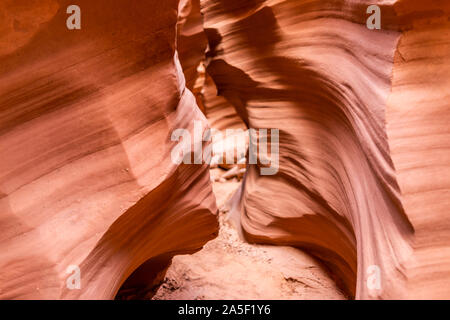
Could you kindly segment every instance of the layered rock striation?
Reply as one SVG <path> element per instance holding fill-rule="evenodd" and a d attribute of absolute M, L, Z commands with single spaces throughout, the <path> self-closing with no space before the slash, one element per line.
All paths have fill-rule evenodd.
<path fill-rule="evenodd" d="M 279 128 L 279 172 L 272 176 L 262 176 L 257 165 L 248 166 L 243 186 L 236 198 L 235 206 L 245 237 L 252 242 L 297 246 L 304 249 L 321 259 L 349 296 L 362 299 L 379 298 L 450 298 L 450 268 L 450 169 L 450 101 L 449 97 L 450 71 L 450 4 L 446 1 L 404 1 L 241 0 L 201 0 L 205 31 L 209 40 L 207 71 L 215 81 L 219 93 L 231 103 L 249 128 Z M 375 3 L 381 10 L 381 30 L 366 28 L 367 8 Z"/>
<path fill-rule="evenodd" d="M 76 3 L 81 9 L 81 30 L 68 30 L 66 25 L 68 1 L 59 0 L 42 0 L 23 3 L 4 1 L 0 4 L 0 70 L 0 299 L 113 299 L 126 280 L 125 289 L 149 287 L 164 271 L 173 255 L 194 252 L 217 234 L 216 206 L 207 165 L 176 165 L 171 159 L 171 151 L 176 142 L 171 140 L 172 131 L 178 127 L 193 131 L 193 121 L 197 120 L 206 127 L 206 119 L 197 106 L 193 95 L 186 87 L 176 48 L 178 13 L 178 1 L 96 1 L 80 0 Z M 68 285 L 78 269 L 81 280 L 80 288 Z"/>

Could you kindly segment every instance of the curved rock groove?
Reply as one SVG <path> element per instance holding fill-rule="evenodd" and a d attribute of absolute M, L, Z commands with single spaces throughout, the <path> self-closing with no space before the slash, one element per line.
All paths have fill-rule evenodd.
<path fill-rule="evenodd" d="M 350 295 L 359 299 L 378 298 L 444 298 L 450 296 L 449 288 L 443 282 L 450 283 L 450 249 L 448 215 L 449 166 L 449 105 L 448 89 L 449 80 L 449 4 L 444 1 L 429 1 L 426 5 L 419 1 L 293 1 L 285 0 L 237 1 L 203 0 L 204 25 L 209 42 L 207 71 L 215 81 L 219 94 L 232 103 L 249 128 L 280 128 L 280 170 L 276 176 L 261 176 L 257 166 L 249 166 L 240 198 L 236 200 L 235 209 L 247 239 L 253 242 L 296 246 L 305 249 L 324 261 Z M 373 3 L 381 7 L 383 26 L 381 30 L 369 30 L 366 26 L 366 8 Z M 381 271 L 381 288 L 369 288 L 367 281 L 374 266 Z M 433 275 L 434 271 L 439 274 L 440 286 Z M 439 81 L 430 80 L 433 73 L 438 75 Z M 417 141 L 419 147 L 416 151 L 412 144 Z M 427 71 L 417 71 L 428 65 Z"/>
<path fill-rule="evenodd" d="M 260 175 L 260 165 L 248 165 L 242 184 L 230 206 L 244 236 L 249 242 L 298 247 L 320 259 L 349 297 L 360 299 L 450 299 L 450 36 L 450 3 L 446 0 L 146 0 L 77 0 L 82 10 L 82 30 L 67 30 L 67 0 L 30 0 L 25 4 L 9 0 L 0 2 L 0 299 L 141 299 L 156 291 L 174 255 L 193 254 L 218 235 L 218 212 L 208 165 L 175 165 L 171 158 L 173 130 L 181 128 L 194 132 L 194 120 L 221 130 L 232 128 L 280 129 L 279 172 L 271 176 Z M 368 5 L 379 5 L 382 16 L 382 30 L 369 30 L 366 26 Z M 68 284 L 72 270 L 79 270 L 82 285 L 75 291 Z M 296 266 L 316 266 L 292 248 L 282 249 L 300 258 Z M 262 252 L 265 247 L 238 243 L 236 251 Z M 372 271 L 380 270 L 380 287 L 369 286 Z M 234 235 L 223 229 L 223 241 Z M 243 162 L 235 173 L 243 176 Z M 332 291 L 329 297 L 344 297 Z"/>
<path fill-rule="evenodd" d="M 197 120 L 206 125 L 206 119 L 197 106 L 193 95 L 187 88 L 176 50 L 178 1 L 139 1 L 81 0 L 76 2 L 82 9 L 82 30 L 69 31 L 66 26 L 66 0 L 45 0 L 19 4 L 14 1 L 3 1 L 0 5 L 2 27 L 0 61 L 0 150 L 0 209 L 0 299 L 113 299 L 126 279 L 146 261 L 165 255 L 166 268 L 172 255 L 195 252 L 217 235 L 218 226 L 215 199 L 211 188 L 208 165 L 174 165 L 169 154 L 176 143 L 169 140 L 172 133 L 177 127 L 193 131 L 192 121 Z M 73 271 L 77 268 L 81 277 L 80 287 L 75 290 L 67 284 Z M 158 280 L 149 274 L 146 283 Z"/>

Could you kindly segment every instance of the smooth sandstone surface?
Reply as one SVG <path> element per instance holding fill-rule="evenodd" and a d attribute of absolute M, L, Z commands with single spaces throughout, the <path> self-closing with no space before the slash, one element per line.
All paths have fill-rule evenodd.
<path fill-rule="evenodd" d="M 66 26 L 68 0 L 3 0 L 0 7 L 0 299 L 117 299 L 144 298 L 157 289 L 174 255 L 193 253 L 218 234 L 217 209 L 207 165 L 175 165 L 171 160 L 171 134 L 176 127 L 193 131 L 193 120 L 217 129 L 280 128 L 280 170 L 276 176 L 261 176 L 258 166 L 248 165 L 242 186 L 232 199 L 232 220 L 240 223 L 242 233 L 249 242 L 298 247 L 321 259 L 334 279 L 348 296 L 360 299 L 450 299 L 450 3 L 446 0 L 167 0 L 161 1 L 77 0 L 82 10 L 82 30 L 69 31 Z M 374 3 L 381 7 L 382 30 L 366 29 L 367 7 Z M 78 266 L 81 272 L 81 290 L 68 290 L 69 267 Z M 222 278 L 229 269 L 217 270 L 207 253 L 196 265 Z M 296 254 L 276 258 L 281 269 L 297 268 Z M 369 285 L 376 267 L 381 271 L 380 288 Z M 237 265 L 253 265 L 244 255 Z M 230 297 L 240 297 L 238 292 L 227 289 Z M 207 293 L 220 299 L 221 290 Z"/>
<path fill-rule="evenodd" d="M 193 119 L 206 124 L 206 119 L 197 106 L 193 94 L 187 89 L 176 49 L 178 0 L 155 1 L 78 0 L 77 4 L 82 8 L 82 29 L 69 31 L 66 27 L 68 1 L 46 0 L 21 2 L 7 0 L 0 4 L 0 240 L 0 299 L 113 299 L 127 278 L 125 289 L 149 285 L 160 276 L 151 272 L 163 273 L 174 254 L 195 252 L 217 234 L 216 206 L 207 165 L 174 165 L 169 154 L 176 142 L 169 140 L 175 127 L 193 130 Z M 79 266 L 81 273 L 81 290 L 69 290 L 65 284 L 68 278 L 67 267 Z"/>
<path fill-rule="evenodd" d="M 258 166 L 248 166 L 243 186 L 234 203 L 245 237 L 252 242 L 294 246 L 304 249 L 323 260 L 349 295 L 361 299 L 450 298 L 450 97 L 450 3 L 446 1 L 391 0 L 387 1 L 259 0 L 201 0 L 205 31 L 208 38 L 207 71 L 215 81 L 219 94 L 226 98 L 250 128 L 280 128 L 280 170 L 276 176 L 260 176 Z M 381 7 L 382 30 L 370 30 L 366 27 L 367 7 L 375 3 Z M 373 286 L 373 273 L 379 267 L 381 287 Z"/>
<path fill-rule="evenodd" d="M 186 87 L 193 92 L 196 97 L 202 87 L 201 85 L 196 85 L 198 79 L 201 75 L 198 71 L 199 64 L 204 60 L 207 43 L 207 39 L 203 29 L 203 22 L 200 9 L 200 0 L 180 0 L 178 10 L 177 43 L 177 50 L 186 80 Z"/>

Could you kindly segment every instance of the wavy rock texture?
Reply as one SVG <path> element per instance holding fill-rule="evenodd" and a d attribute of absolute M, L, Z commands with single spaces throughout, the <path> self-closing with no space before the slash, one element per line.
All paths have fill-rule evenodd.
<path fill-rule="evenodd" d="M 280 170 L 276 176 L 260 176 L 258 166 L 249 166 L 241 192 L 236 199 L 244 234 L 249 241 L 301 247 L 323 260 L 339 282 L 351 296 L 362 299 L 375 298 L 450 298 L 450 176 L 450 106 L 449 99 L 450 59 L 450 4 L 446 1 L 399 1 L 247 0 L 201 0 L 205 29 L 209 42 L 207 72 L 213 77 L 220 94 L 232 103 L 246 124 L 253 128 L 280 128 Z M 382 30 L 369 30 L 366 26 L 366 7 L 377 3 L 381 8 Z M 368 286 L 371 280 L 371 266 L 377 266 L 381 272 L 381 287 Z"/>
<path fill-rule="evenodd" d="M 226 129 L 245 129 L 245 126 L 233 107 L 226 99 L 217 94 L 217 88 L 214 82 L 211 78 L 205 71 L 204 65 L 205 59 L 205 51 L 207 48 L 207 39 L 203 27 L 203 20 L 200 9 L 200 0 L 180 0 L 179 7 L 178 34 L 177 37 L 179 58 L 181 63 L 186 80 L 186 85 L 195 95 L 200 108 L 207 118 L 211 127 L 219 130 Z"/>
<path fill-rule="evenodd" d="M 68 1 L 47 0 L 31 1 L 26 5 L 10 0 L 1 2 L 0 109 L 0 291 L 0 298 L 45 299 L 69 298 L 74 299 L 113 299 L 127 278 L 123 290 L 151 285 L 152 276 L 156 281 L 174 254 L 194 252 L 215 236 L 217 231 L 216 206 L 206 165 L 173 165 L 169 152 L 176 143 L 169 141 L 173 128 L 193 129 L 193 120 L 206 122 L 185 82 L 176 51 L 177 1 L 137 1 L 77 0 L 82 12 L 82 30 L 69 31 L 66 27 Z M 66 286 L 69 265 L 78 265 L 81 271 L 81 290 L 69 290 Z"/>
<path fill-rule="evenodd" d="M 409 261 L 406 276 L 408 281 L 407 286 L 408 298 L 417 299 L 450 299 L 450 104 L 450 3 L 446 1 L 421 2 L 417 1 L 401 1 L 395 8 L 402 20 L 413 24 L 401 36 L 396 50 L 392 78 L 392 87 L 386 110 L 386 125 L 390 149 L 401 194 L 403 207 L 415 231 L 412 245 L 414 252 L 413 258 Z"/>
<path fill-rule="evenodd" d="M 211 127 L 219 130 L 234 129 L 239 129 L 246 130 L 247 128 L 245 124 L 239 116 L 233 106 L 223 97 L 217 94 L 217 88 L 211 77 L 206 73 L 202 92 L 204 111 L 205 116 L 206 116 Z"/>
<path fill-rule="evenodd" d="M 197 95 L 202 88 L 198 84 L 196 87 L 196 82 L 200 75 L 197 69 L 200 63 L 204 60 L 207 41 L 203 28 L 202 18 L 200 8 L 200 0 L 180 0 L 179 7 L 177 34 L 177 47 L 180 61 L 182 66 L 186 81 L 186 87 L 192 91 L 194 91 L 194 95 Z"/>

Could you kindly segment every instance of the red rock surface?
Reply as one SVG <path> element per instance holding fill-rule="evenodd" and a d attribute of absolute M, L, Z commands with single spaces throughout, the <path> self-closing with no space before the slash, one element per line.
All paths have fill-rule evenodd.
<path fill-rule="evenodd" d="M 249 166 L 242 191 L 236 206 L 246 238 L 253 242 L 296 246 L 306 250 L 323 260 L 349 294 L 357 298 L 450 298 L 450 144 L 450 62 L 450 5 L 448 1 L 401 1 L 245 0 L 202 0 L 205 28 L 209 43 L 207 72 L 213 77 L 220 94 L 233 104 L 240 116 L 252 128 L 280 128 L 280 172 L 274 176 L 260 176 L 258 166 Z M 366 7 L 377 3 L 381 8 L 382 30 L 369 30 L 366 26 Z M 369 289 L 367 282 L 371 265 L 381 269 L 381 288 Z"/>
<path fill-rule="evenodd" d="M 450 3 L 446 0 L 129 0 L 77 0 L 82 12 L 82 30 L 68 30 L 66 8 L 73 3 L 63 0 L 2 0 L 0 10 L 0 299 L 123 299 L 152 297 L 174 255 L 194 253 L 218 234 L 217 208 L 207 165 L 175 165 L 171 159 L 173 129 L 184 128 L 193 131 L 194 119 L 220 130 L 242 128 L 275 128 L 280 130 L 280 169 L 275 176 L 261 176 L 258 165 L 248 165 L 243 182 L 231 204 L 231 220 L 248 241 L 264 244 L 255 246 L 240 241 L 229 225 L 201 254 L 181 257 L 173 270 L 204 270 L 203 281 L 167 297 L 345 298 L 325 276 L 317 263 L 293 248 L 272 248 L 268 259 L 265 244 L 298 247 L 321 259 L 346 295 L 360 299 L 449 299 L 450 290 Z M 369 30 L 366 26 L 368 5 L 380 5 L 382 30 Z M 81 268 L 81 289 L 72 291 L 67 287 L 70 265 Z M 367 284 L 373 265 L 381 270 L 381 288 L 371 288 Z M 231 288 L 216 282 L 234 270 Z M 225 178 L 218 181 L 220 198 L 229 192 Z M 241 275 L 253 264 L 258 270 L 240 284 Z M 313 289 L 305 278 L 317 279 Z M 278 269 L 294 275 L 282 278 Z M 222 255 L 221 248 L 233 248 Z M 269 288 L 283 287 L 268 294 Z"/>
<path fill-rule="evenodd" d="M 179 2 L 178 21 L 177 50 L 186 80 L 186 85 L 189 90 L 202 89 L 195 86 L 196 80 L 200 76 L 197 70 L 200 63 L 204 60 L 207 43 L 206 35 L 203 30 L 203 23 L 200 8 L 200 0 L 180 0 Z"/>
<path fill-rule="evenodd" d="M 143 1 L 77 0 L 82 12 L 82 29 L 69 31 L 66 27 L 68 1 L 46 0 L 20 2 L 9 0 L 0 2 L 0 212 L 0 299 L 113 299 L 124 281 L 138 268 L 124 288 L 147 286 L 159 275 L 148 273 L 150 266 L 162 273 L 174 254 L 195 252 L 217 234 L 216 206 L 206 165 L 174 165 L 169 154 L 175 143 L 169 140 L 174 128 L 192 129 L 193 120 L 207 121 L 196 105 L 194 96 L 185 87 L 185 81 L 176 51 L 177 0 Z M 66 286 L 66 268 L 71 265 L 79 266 L 81 273 L 81 290 L 69 290 Z"/>

